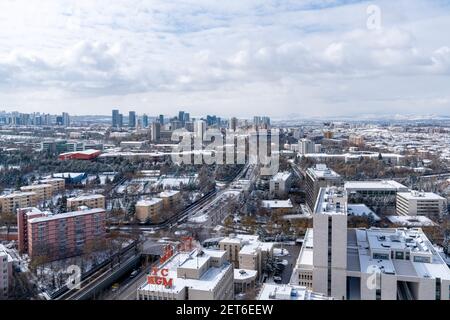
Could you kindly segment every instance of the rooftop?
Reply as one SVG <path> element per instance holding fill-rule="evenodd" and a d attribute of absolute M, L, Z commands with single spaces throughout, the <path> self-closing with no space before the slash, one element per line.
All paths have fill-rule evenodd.
<path fill-rule="evenodd" d="M 170 197 L 175 195 L 179 193 L 179 191 L 175 190 L 168 190 L 161 192 L 159 195 L 159 197 L 163 198 L 166 197 Z"/>
<path fill-rule="evenodd" d="M 429 192 L 410 191 L 412 192 L 399 192 L 397 195 L 408 200 L 444 200 L 446 199 L 442 197 L 437 194 Z"/>
<path fill-rule="evenodd" d="M 363 272 L 370 272 L 370 268 L 377 268 L 384 273 L 395 274 L 399 276 L 419 277 L 428 278 L 438 278 L 450 280 L 450 270 L 421 229 L 390 228 L 390 229 L 371 228 L 366 230 L 360 229 L 356 229 L 356 240 L 359 254 L 360 270 Z M 400 257 L 397 257 L 397 252 L 403 253 Z M 406 252 L 411 257 L 406 259 Z M 394 257 L 391 256 L 391 251 L 394 252 Z M 376 259 L 372 254 L 377 254 Z"/>
<path fill-rule="evenodd" d="M 88 195 L 82 195 L 75 197 L 69 198 L 66 200 L 71 201 L 79 201 L 90 200 L 100 198 L 104 198 L 104 196 L 99 194 L 92 194 Z"/>
<path fill-rule="evenodd" d="M 382 190 L 403 191 L 407 191 L 409 188 L 393 180 L 382 180 L 380 181 L 349 181 L 344 184 L 344 188 L 347 190 Z"/>
<path fill-rule="evenodd" d="M 435 226 L 436 224 L 430 219 L 425 216 L 400 216 L 392 215 L 387 217 L 389 221 L 395 224 L 407 227 L 412 227 L 431 226 Z"/>
<path fill-rule="evenodd" d="M 162 199 L 158 198 L 152 198 L 150 199 L 146 199 L 137 201 L 136 206 L 151 206 L 156 204 L 162 201 Z"/>
<path fill-rule="evenodd" d="M 332 299 L 322 294 L 312 292 L 305 287 L 301 286 L 291 285 L 283 285 L 264 283 L 258 295 L 257 300 L 330 300 Z"/>
<path fill-rule="evenodd" d="M 263 200 L 262 203 L 263 207 L 272 209 L 277 208 L 294 208 L 290 199 L 287 200 Z"/>
<path fill-rule="evenodd" d="M 81 216 L 93 214 L 98 213 L 105 212 L 105 210 L 100 208 L 95 208 L 93 209 L 85 210 L 68 212 L 66 213 L 56 214 L 52 214 L 48 212 L 44 212 L 45 216 L 41 217 L 35 218 L 28 220 L 29 223 L 36 223 L 67 218 Z"/>
<path fill-rule="evenodd" d="M 277 181 L 286 181 L 290 178 L 291 174 L 290 172 L 279 172 L 273 176 L 272 179 L 272 180 Z"/>
<path fill-rule="evenodd" d="M 189 253 L 183 252 L 175 254 L 173 257 L 160 266 L 160 268 L 168 268 L 168 278 L 173 278 L 173 285 L 170 287 L 166 287 L 159 285 L 149 284 L 146 282 L 140 286 L 138 290 L 157 292 L 179 293 L 181 291 L 185 288 L 189 288 L 206 291 L 214 289 L 219 283 L 225 274 L 233 266 L 227 262 L 219 267 L 210 267 L 207 271 L 203 273 L 199 279 L 179 278 L 177 276 L 177 269 L 180 267 L 186 268 L 191 267 L 197 268 L 197 264 L 196 260 L 200 258 L 203 264 L 211 257 L 204 251 L 203 257 L 197 257 L 198 250 L 196 249 Z"/>
<path fill-rule="evenodd" d="M 319 214 L 340 214 L 347 215 L 347 195 L 346 191 L 342 188 L 338 187 L 329 187 L 325 188 L 321 188 L 318 195 L 314 210 L 314 213 Z"/>
<path fill-rule="evenodd" d="M 355 216 L 372 216 L 375 221 L 379 221 L 382 219 L 372 211 L 367 205 L 363 204 L 349 204 L 347 205 L 348 209 L 347 208 L 348 215 Z"/>
<path fill-rule="evenodd" d="M 337 179 L 341 177 L 339 174 L 329 168 L 324 164 L 316 164 L 316 166 L 311 168 L 308 168 L 307 171 L 309 173 L 315 177 L 325 179 L 323 178 L 332 179 Z"/>

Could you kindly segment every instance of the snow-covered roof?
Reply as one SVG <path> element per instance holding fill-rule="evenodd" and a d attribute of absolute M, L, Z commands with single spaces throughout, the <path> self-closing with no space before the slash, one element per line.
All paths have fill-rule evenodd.
<path fill-rule="evenodd" d="M 75 211 L 58 214 L 52 214 L 44 213 L 48 215 L 42 217 L 34 218 L 27 221 L 30 223 L 36 223 L 49 221 L 54 220 L 67 218 L 79 216 L 88 215 L 98 213 L 105 212 L 105 210 L 101 208 L 92 208 L 94 209 Z"/>
<path fill-rule="evenodd" d="M 263 207 L 272 209 L 279 208 L 294 208 L 290 199 L 287 200 L 264 200 L 262 201 Z"/>
<path fill-rule="evenodd" d="M 403 191 L 407 191 L 408 187 L 404 186 L 404 185 L 393 180 L 383 180 L 379 181 L 349 181 L 345 182 L 344 187 L 345 189 L 350 191 L 355 190 L 374 190 L 378 191 L 382 190 Z"/>

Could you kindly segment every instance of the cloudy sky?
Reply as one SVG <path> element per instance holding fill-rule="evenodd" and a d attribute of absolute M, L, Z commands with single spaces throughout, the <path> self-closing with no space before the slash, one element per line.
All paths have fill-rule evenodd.
<path fill-rule="evenodd" d="M 171 114 L 182 108 L 194 115 L 214 114 L 245 117 L 257 114 L 275 117 L 300 116 L 356 115 L 369 113 L 450 115 L 450 0 L 353 1 L 349 0 L 180 0 L 176 1 L 154 0 L 143 1 L 69 0 L 12 1 L 0 0 L 0 110 L 38 111 L 56 113 L 66 110 L 72 114 L 110 114 L 112 108 L 152 115 Z M 377 20 L 375 11 L 367 11 L 371 3 L 379 6 L 381 20 Z"/>

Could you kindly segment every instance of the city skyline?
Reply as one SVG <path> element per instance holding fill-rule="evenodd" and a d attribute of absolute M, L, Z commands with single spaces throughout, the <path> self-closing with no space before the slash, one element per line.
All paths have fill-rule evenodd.
<path fill-rule="evenodd" d="M 450 97 L 447 91 L 450 68 L 450 43 L 445 41 L 445 30 L 450 29 L 449 4 L 443 1 L 322 1 L 309 0 L 279 3 L 275 1 L 263 2 L 255 1 L 218 3 L 203 1 L 192 1 L 167 4 L 159 1 L 122 3 L 106 6 L 100 1 L 95 3 L 66 1 L 30 4 L 5 2 L 0 4 L 1 41 L 0 46 L 0 100 L 7 111 L 59 113 L 61 109 L 75 115 L 109 115 L 111 109 L 134 110 L 139 114 L 174 114 L 181 108 L 189 109 L 192 114 L 220 114 L 225 117 L 237 115 L 244 118 L 259 114 L 284 117 L 295 114 L 300 117 L 345 116 L 360 114 L 423 114 L 450 115 Z M 371 28 L 368 24 L 375 11 L 367 10 L 374 4 L 380 13 L 379 28 Z"/>

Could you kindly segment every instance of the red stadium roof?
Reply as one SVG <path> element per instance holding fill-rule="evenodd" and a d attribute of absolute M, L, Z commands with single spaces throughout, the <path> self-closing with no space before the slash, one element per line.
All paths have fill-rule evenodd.
<path fill-rule="evenodd" d="M 63 153 L 58 156 L 59 161 L 60 160 L 73 160 L 71 159 L 80 160 L 90 160 L 94 159 L 100 155 L 101 151 L 93 149 L 88 149 L 88 150 L 72 152 Z"/>

